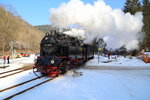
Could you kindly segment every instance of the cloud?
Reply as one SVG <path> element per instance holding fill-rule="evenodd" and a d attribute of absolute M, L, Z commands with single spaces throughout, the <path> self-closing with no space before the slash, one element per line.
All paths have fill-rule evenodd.
<path fill-rule="evenodd" d="M 139 12 L 134 15 L 132 15 L 129 13 L 124 14 L 124 12 L 120 9 L 112 9 L 110 6 L 106 5 L 104 1 L 102 0 L 95 1 L 93 5 L 89 4 L 84 4 L 82 1 L 78 0 L 71 0 L 67 3 L 62 3 L 58 8 L 54 8 L 50 9 L 50 15 L 51 13 L 50 19 L 53 25 L 61 28 L 65 27 L 69 27 L 72 25 L 77 25 L 81 27 L 81 29 L 85 31 L 84 35 L 85 41 L 89 41 L 89 42 L 95 38 L 95 37 L 99 38 L 103 38 L 104 40 L 107 44 L 107 48 L 116 49 L 124 45 L 125 45 L 128 50 L 137 49 L 139 41 L 137 39 L 137 34 L 142 31 L 141 30 L 143 25 L 142 19 L 143 19 L 142 13 L 140 12 Z M 75 34 L 74 32 L 71 34 Z"/>

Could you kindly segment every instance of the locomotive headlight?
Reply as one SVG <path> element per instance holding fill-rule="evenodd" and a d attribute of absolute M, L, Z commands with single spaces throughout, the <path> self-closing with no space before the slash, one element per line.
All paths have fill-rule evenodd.
<path fill-rule="evenodd" d="M 54 64 L 54 60 L 51 60 L 51 64 Z"/>

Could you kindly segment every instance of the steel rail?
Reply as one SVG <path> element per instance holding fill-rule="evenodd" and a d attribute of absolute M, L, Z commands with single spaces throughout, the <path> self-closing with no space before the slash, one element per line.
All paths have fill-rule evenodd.
<path fill-rule="evenodd" d="M 13 73 L 6 75 L 0 77 L 1 78 L 3 78 L 14 75 L 15 74 L 21 73 L 22 72 L 27 70 L 29 69 L 26 69 Z"/>
<path fill-rule="evenodd" d="M 9 90 L 13 88 L 17 87 L 30 82 L 38 79 L 44 76 L 39 76 L 41 77 L 37 77 L 24 82 L 11 86 L 4 89 L 0 90 L 0 92 L 5 92 L 3 91 Z"/>
<path fill-rule="evenodd" d="M 14 94 L 3 99 L 4 100 L 8 100 L 16 96 L 21 94 L 34 88 L 45 83 L 54 79 L 58 77 L 53 77 L 51 78 L 46 80 L 42 82 L 31 87 L 26 89 Z"/>
<path fill-rule="evenodd" d="M 23 69 L 21 68 L 17 68 L 19 69 L 15 69 L 13 70 L 7 71 L 0 73 L 0 75 L 3 74 L 15 71 Z"/>

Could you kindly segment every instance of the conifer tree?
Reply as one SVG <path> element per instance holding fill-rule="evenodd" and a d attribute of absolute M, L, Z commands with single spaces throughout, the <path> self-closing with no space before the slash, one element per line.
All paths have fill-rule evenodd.
<path fill-rule="evenodd" d="M 148 0 L 143 0 L 143 5 L 142 9 L 143 15 L 143 22 L 144 24 L 143 29 L 142 29 L 145 34 L 144 45 L 144 47 L 148 48 L 150 51 L 150 1 Z"/>
<path fill-rule="evenodd" d="M 132 14 L 133 16 L 136 12 L 141 11 L 141 4 L 139 0 L 126 0 L 123 11 L 126 13 L 128 12 Z"/>

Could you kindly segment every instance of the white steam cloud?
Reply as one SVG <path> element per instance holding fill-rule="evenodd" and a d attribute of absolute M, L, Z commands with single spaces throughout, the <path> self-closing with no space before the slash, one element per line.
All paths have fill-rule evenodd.
<path fill-rule="evenodd" d="M 69 27 L 71 25 L 77 25 L 81 27 L 80 32 L 81 37 L 82 36 L 84 37 L 86 41 L 90 41 L 94 39 L 96 37 L 103 38 L 104 40 L 107 44 L 107 48 L 116 49 L 124 45 L 127 49 L 128 50 L 136 49 L 138 48 L 138 44 L 139 42 L 137 38 L 139 31 L 140 33 L 143 25 L 143 23 L 142 21 L 143 17 L 141 12 L 139 12 L 134 15 L 132 15 L 129 13 L 124 14 L 124 12 L 120 9 L 112 9 L 110 6 L 106 5 L 104 1 L 102 0 L 95 1 L 93 5 L 89 4 L 84 4 L 82 1 L 78 0 L 71 0 L 67 3 L 62 3 L 58 8 L 54 8 L 50 9 L 51 16 L 50 19 L 53 25 L 61 28 L 65 27 Z M 74 32 L 72 32 L 73 35 L 80 35 L 76 34 L 75 30 L 73 29 Z M 71 32 L 69 33 L 70 35 L 71 33 Z"/>
<path fill-rule="evenodd" d="M 77 29 L 73 28 L 71 30 L 63 32 L 68 35 L 70 35 L 76 37 L 86 38 L 85 37 L 85 31 L 81 29 Z"/>

